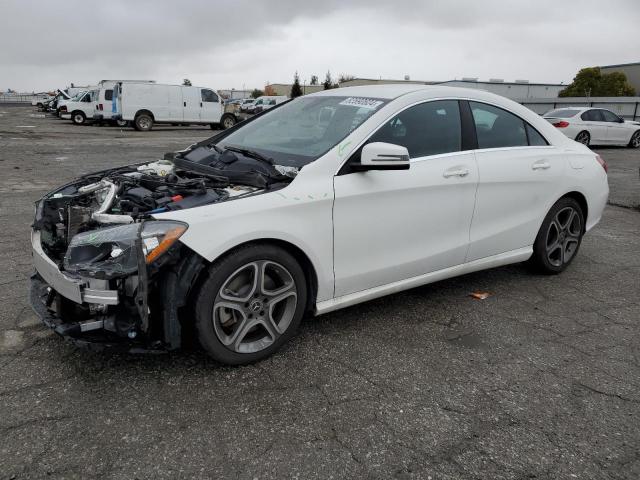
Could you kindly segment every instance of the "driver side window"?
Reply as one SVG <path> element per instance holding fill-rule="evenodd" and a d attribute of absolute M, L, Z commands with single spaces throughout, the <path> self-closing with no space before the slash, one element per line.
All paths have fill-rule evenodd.
<path fill-rule="evenodd" d="M 384 142 L 403 146 L 408 149 L 410 158 L 418 158 L 426 156 L 461 151 L 461 122 L 458 101 L 454 100 L 439 100 L 416 105 L 401 112 L 395 116 L 374 133 L 367 143 L 378 142 Z"/>

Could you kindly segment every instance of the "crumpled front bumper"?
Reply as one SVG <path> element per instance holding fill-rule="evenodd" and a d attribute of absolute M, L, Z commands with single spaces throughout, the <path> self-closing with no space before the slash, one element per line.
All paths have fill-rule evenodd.
<path fill-rule="evenodd" d="M 32 235 L 32 250 L 34 266 L 36 271 L 31 277 L 30 294 L 30 302 L 33 309 L 45 325 L 77 346 L 97 351 L 107 348 L 134 353 L 157 352 L 167 351 L 159 344 L 150 346 L 133 339 L 123 338 L 103 328 L 105 320 L 98 317 L 83 321 L 69 321 L 59 315 L 53 303 L 63 300 L 59 297 L 78 305 L 118 306 L 120 302 L 118 290 L 109 290 L 107 281 L 72 277 L 61 271 L 42 249 L 39 231 L 33 230 Z"/>

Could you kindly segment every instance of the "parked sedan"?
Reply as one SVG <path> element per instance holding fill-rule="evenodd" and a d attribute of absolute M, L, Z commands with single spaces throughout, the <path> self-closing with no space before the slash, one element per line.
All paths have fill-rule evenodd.
<path fill-rule="evenodd" d="M 46 195 L 37 203 L 31 241 L 36 272 L 32 279 L 32 303 L 49 327 L 80 345 L 123 346 L 128 349 L 176 349 L 185 338 L 197 338 L 211 356 L 226 364 L 246 364 L 270 355 L 292 338 L 304 314 L 318 315 L 406 289 L 471 272 L 524 261 L 545 274 L 559 274 L 575 260 L 584 234 L 599 222 L 608 197 L 606 163 L 586 147 L 565 137 L 547 121 L 513 101 L 483 91 L 440 86 L 380 85 L 327 90 L 289 101 L 153 164 L 121 167 L 86 175 Z"/>
<path fill-rule="evenodd" d="M 567 136 L 585 145 L 615 145 L 628 146 L 632 148 L 640 148 L 640 122 L 626 121 L 611 111 L 600 108 L 575 108 L 571 107 L 552 110 L 543 116 L 547 120 Z"/>

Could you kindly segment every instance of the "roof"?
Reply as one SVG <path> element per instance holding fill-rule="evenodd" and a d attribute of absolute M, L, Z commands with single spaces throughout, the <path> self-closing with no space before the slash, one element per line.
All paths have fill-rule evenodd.
<path fill-rule="evenodd" d="M 309 94 L 305 97 L 314 96 L 335 96 L 346 97 L 350 96 L 367 97 L 392 100 L 404 95 L 416 92 L 421 92 L 425 94 L 425 98 L 436 98 L 440 97 L 459 98 L 466 98 L 480 100 L 489 100 L 501 102 L 509 100 L 506 98 L 484 90 L 475 88 L 467 88 L 459 86 L 439 85 L 409 84 L 399 83 L 397 84 L 380 84 L 346 87 L 341 87 L 337 89 L 324 90 L 319 92 Z"/>
<path fill-rule="evenodd" d="M 640 62 L 632 62 L 634 63 L 617 64 L 600 66 L 599 68 L 615 68 L 619 67 L 636 66 L 640 66 Z"/>
<path fill-rule="evenodd" d="M 356 81 L 387 82 L 392 82 L 400 84 L 411 84 L 434 85 L 445 84 L 455 82 L 474 84 L 507 85 L 516 85 L 543 86 L 566 87 L 564 84 L 552 83 L 544 83 L 516 81 L 517 82 L 499 81 L 489 81 L 456 79 L 441 81 L 404 80 L 379 79 L 363 78 L 358 77 L 358 78 L 351 79 L 341 83 L 348 83 L 352 81 Z"/>

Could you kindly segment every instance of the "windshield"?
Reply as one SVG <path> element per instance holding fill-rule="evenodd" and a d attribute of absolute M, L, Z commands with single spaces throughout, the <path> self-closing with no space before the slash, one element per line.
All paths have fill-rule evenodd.
<path fill-rule="evenodd" d="M 545 117 L 564 118 L 569 118 L 574 116 L 580 112 L 580 110 L 574 109 L 557 109 L 548 112 L 544 115 Z"/>
<path fill-rule="evenodd" d="M 70 99 L 73 101 L 79 101 L 80 99 L 86 92 L 81 92 Z"/>
<path fill-rule="evenodd" d="M 380 108 L 387 100 L 359 97 L 329 96 L 299 97 L 283 105 L 256 119 L 226 137 L 217 144 L 222 147 L 228 146 L 254 150 L 264 156 L 272 158 L 279 165 L 300 167 L 317 159 L 337 144 Z"/>

